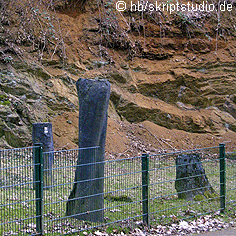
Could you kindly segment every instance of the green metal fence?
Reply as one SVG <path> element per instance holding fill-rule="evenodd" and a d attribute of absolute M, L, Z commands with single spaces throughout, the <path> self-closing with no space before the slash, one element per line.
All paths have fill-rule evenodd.
<path fill-rule="evenodd" d="M 221 198 L 225 196 L 225 192 L 221 191 L 224 188 L 221 188 L 223 179 L 220 176 L 226 172 L 220 169 L 220 160 L 225 158 L 219 156 L 219 147 L 187 151 L 184 151 L 180 153 L 170 153 L 150 156 L 150 176 L 150 215 L 152 224 L 155 222 L 159 224 L 175 223 L 179 220 L 188 219 L 212 212 L 213 211 L 218 211 L 223 210 L 223 205 L 221 205 Z M 196 195 L 192 201 L 179 198 L 175 188 L 176 172 L 176 166 L 175 161 L 178 155 L 183 154 L 195 154 L 198 153 L 201 157 L 201 163 L 205 171 L 207 177 L 211 185 L 215 192 L 215 194 L 210 194 Z"/>
<path fill-rule="evenodd" d="M 234 212 L 236 208 L 236 152 L 227 152 L 226 155 L 226 194 L 226 210 L 232 212 Z"/>
<path fill-rule="evenodd" d="M 73 186 L 78 156 L 84 151 L 95 158 L 98 153 L 99 147 L 84 149 L 69 150 L 46 153 L 42 153 L 41 145 L 31 148 L 4 150 L 0 151 L 0 235 L 55 235 L 72 234 L 84 230 L 100 227 L 106 227 L 108 231 L 111 224 L 116 224 L 120 227 L 134 227 L 142 223 L 154 225 L 174 223 L 179 220 L 192 218 L 215 211 L 229 211 L 235 209 L 236 193 L 236 160 L 232 157 L 234 153 L 225 153 L 224 144 L 217 147 L 153 155 L 144 154 L 138 157 L 124 159 L 108 160 L 102 162 L 105 168 L 103 180 L 104 184 L 104 193 L 100 193 L 104 198 L 104 207 L 100 210 L 104 211 L 104 222 L 95 222 L 84 220 L 77 220 L 75 215 L 66 216 L 66 205 Z M 200 162 L 205 169 L 205 173 L 215 193 L 202 196 L 197 196 L 192 200 L 179 199 L 175 188 L 176 174 L 176 158 L 181 154 L 197 154 L 201 156 Z M 53 168 L 49 170 L 43 167 L 43 161 L 49 154 L 54 156 Z M 94 163 L 88 163 L 93 171 Z M 91 214 L 91 212 L 83 212 L 79 215 Z M 85 200 L 91 196 L 84 196 L 81 200 Z M 88 181 L 97 181 L 91 177 Z"/>
<path fill-rule="evenodd" d="M 33 179 L 33 175 L 34 167 L 33 158 L 34 148 L 23 148 L 25 149 L 1 150 L 0 153 L 0 235 L 16 235 L 21 234 L 23 235 L 36 233 L 36 221 L 38 218 L 36 212 L 36 204 L 39 202 L 37 198 L 33 187 L 35 182 Z"/>

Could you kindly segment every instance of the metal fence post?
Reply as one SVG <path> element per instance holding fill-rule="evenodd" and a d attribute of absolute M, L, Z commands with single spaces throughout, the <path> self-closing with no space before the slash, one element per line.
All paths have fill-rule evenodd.
<path fill-rule="evenodd" d="M 223 213 L 225 209 L 225 205 L 226 191 L 226 176 L 225 159 L 225 144 L 221 144 L 219 145 L 220 157 L 220 204 L 221 212 Z"/>
<path fill-rule="evenodd" d="M 36 230 L 38 235 L 43 235 L 43 151 L 42 144 L 35 144 L 35 151 L 34 149 L 35 157 L 35 184 L 36 202 Z"/>
<path fill-rule="evenodd" d="M 149 219 L 149 190 L 148 192 L 149 184 L 149 155 L 147 154 L 143 154 L 142 157 L 142 201 L 143 219 L 143 223 L 147 225 L 149 227 L 150 224 Z"/>

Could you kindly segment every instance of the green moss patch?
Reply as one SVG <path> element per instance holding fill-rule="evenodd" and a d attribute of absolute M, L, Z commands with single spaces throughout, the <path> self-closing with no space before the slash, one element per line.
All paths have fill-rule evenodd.
<path fill-rule="evenodd" d="M 131 198 L 125 195 L 115 196 L 111 194 L 106 194 L 104 197 L 104 199 L 111 201 L 118 201 L 129 202 L 133 202 Z"/>

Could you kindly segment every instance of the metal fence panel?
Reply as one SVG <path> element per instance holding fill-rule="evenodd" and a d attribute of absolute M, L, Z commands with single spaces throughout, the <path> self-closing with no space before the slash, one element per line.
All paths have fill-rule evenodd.
<path fill-rule="evenodd" d="M 227 152 L 226 155 L 226 211 L 234 212 L 236 208 L 236 168 L 236 152 Z"/>
<path fill-rule="evenodd" d="M 33 176 L 34 165 L 33 160 L 33 148 L 21 148 L 23 149 L 0 150 L 0 235 L 15 235 L 36 234 L 36 199 L 35 192 L 33 188 L 34 183 Z"/>
<path fill-rule="evenodd" d="M 68 150 L 66 151 L 53 152 L 54 158 L 54 166 L 52 170 L 45 169 L 44 172 L 52 171 L 53 184 L 44 187 L 44 233 L 50 235 L 54 233 L 65 234 L 74 233 L 83 230 L 104 225 L 108 225 L 112 223 L 131 220 L 135 219 L 140 221 L 142 218 L 141 203 L 142 195 L 142 186 L 141 177 L 142 173 L 141 166 L 141 157 L 101 162 L 105 165 L 105 173 L 103 178 L 104 182 L 104 208 L 98 209 L 104 211 L 104 222 L 95 222 L 79 220 L 75 219 L 77 215 L 66 216 L 66 204 L 73 186 L 76 166 L 82 168 L 89 165 L 91 166 L 90 171 L 94 171 L 96 165 L 100 165 L 102 163 L 92 163 L 77 165 L 76 162 L 79 154 L 82 150 Z M 89 155 L 97 155 L 98 148 L 91 148 L 91 151 Z M 97 180 L 92 178 L 93 174 L 91 174 L 91 179 L 82 182 L 87 182 L 87 186 L 91 182 Z M 94 194 L 82 197 L 85 200 L 94 197 Z M 91 214 L 91 212 L 81 212 L 80 215 Z M 53 153 L 44 153 L 44 157 L 49 154 Z"/>
<path fill-rule="evenodd" d="M 80 231 L 79 230 L 83 227 L 84 223 L 76 220 L 74 217 L 66 215 L 66 205 L 68 201 L 69 196 L 74 184 L 75 172 L 77 165 L 77 160 L 80 152 L 88 150 L 88 149 L 77 149 L 73 150 L 57 151 L 48 153 L 44 153 L 44 158 L 46 158 L 50 155 L 54 155 L 54 164 L 52 169 L 44 169 L 44 174 L 46 173 L 47 177 L 50 174 L 52 181 L 53 182 L 44 187 L 44 233 L 50 235 L 57 233 L 58 234 L 67 234 Z M 97 148 L 89 148 L 90 154 L 94 156 L 97 155 Z"/>
<path fill-rule="evenodd" d="M 220 195 L 220 187 L 219 150 L 219 146 L 214 148 L 204 149 L 189 151 L 184 151 L 176 153 L 171 153 L 155 155 L 150 156 L 150 196 L 150 220 L 152 224 L 158 224 L 175 223 L 183 219 L 187 219 L 210 213 L 210 212 L 220 210 L 220 205 L 219 201 Z M 205 171 L 207 177 L 211 185 L 215 191 L 215 194 L 196 195 L 192 200 L 180 199 L 175 188 L 176 174 L 176 159 L 179 154 L 193 154 L 197 153 L 201 156 L 201 163 Z M 184 179 L 179 180 L 183 181 Z"/>
<path fill-rule="evenodd" d="M 136 158 L 120 159 L 121 160 L 106 161 L 105 166 L 106 166 L 105 170 L 105 215 L 106 221 L 105 223 L 109 224 L 113 222 L 125 222 L 142 221 L 142 176 L 141 157 L 134 157 Z"/>
<path fill-rule="evenodd" d="M 220 168 L 220 152 L 218 147 L 154 155 L 145 155 L 138 157 L 83 164 L 78 165 L 77 160 L 80 154 L 84 151 L 95 159 L 99 147 L 43 153 L 43 160 L 50 155 L 54 156 L 53 169 L 43 169 L 40 147 L 5 150 L 0 151 L 0 235 L 35 235 L 43 233 L 47 235 L 59 235 L 75 233 L 83 230 L 106 226 L 108 229 L 110 224 L 116 224 L 120 227 L 135 227 L 143 221 L 147 224 L 171 224 L 183 219 L 189 219 L 220 210 L 224 208 L 222 202 L 224 198 L 222 188 L 224 168 Z M 214 190 L 214 194 L 207 193 L 202 196 L 196 196 L 193 200 L 180 199 L 175 188 L 176 174 L 176 158 L 181 154 L 195 154 L 199 155 L 201 159 L 198 164 L 202 165 L 208 180 Z M 80 181 L 85 187 L 94 186 L 95 181 L 104 181 L 104 193 L 87 194 L 87 196 L 79 196 L 79 200 L 94 199 L 98 195 L 104 198 L 104 202 L 99 209 L 93 210 L 104 212 L 104 222 L 97 222 L 78 219 L 78 216 L 93 213 L 90 211 L 80 212 L 74 215 L 66 215 L 66 209 L 70 194 L 75 182 L 75 169 L 85 167 L 91 172 L 89 179 Z M 236 193 L 236 162 L 235 153 L 226 153 L 225 157 L 226 171 L 226 212 L 235 211 Z M 95 165 L 104 165 L 104 176 L 98 179 L 94 173 L 97 169 Z M 41 189 L 43 181 L 47 181 L 46 186 Z M 178 180 L 181 181 L 186 180 L 186 177 Z M 40 171 L 44 175 L 38 175 Z"/>

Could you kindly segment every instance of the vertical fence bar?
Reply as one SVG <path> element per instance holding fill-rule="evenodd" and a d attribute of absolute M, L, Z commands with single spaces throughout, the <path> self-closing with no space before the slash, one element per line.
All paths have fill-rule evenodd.
<path fill-rule="evenodd" d="M 36 227 L 37 235 L 43 235 L 43 151 L 42 144 L 35 144 L 35 148 L 34 153 L 35 157 L 35 184 L 36 202 Z"/>
<path fill-rule="evenodd" d="M 149 194 L 148 190 L 149 186 L 149 155 L 147 154 L 143 154 L 142 157 L 142 201 L 143 219 L 143 223 L 147 225 L 149 227 L 150 224 L 149 219 Z"/>
<path fill-rule="evenodd" d="M 226 176 L 225 159 L 225 144 L 221 144 L 219 145 L 220 157 L 220 204 L 221 212 L 223 213 L 225 209 L 226 190 Z"/>

